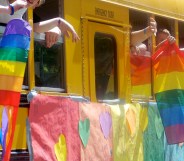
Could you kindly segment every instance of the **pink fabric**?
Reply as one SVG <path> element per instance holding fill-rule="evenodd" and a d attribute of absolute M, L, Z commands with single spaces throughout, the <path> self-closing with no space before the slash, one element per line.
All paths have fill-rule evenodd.
<path fill-rule="evenodd" d="M 81 120 L 83 120 L 87 118 L 90 120 L 90 134 L 87 146 L 86 145 L 86 149 L 81 143 L 81 161 L 112 161 L 112 127 L 111 127 L 109 136 L 106 140 L 102 130 L 100 124 L 99 118 L 101 113 L 105 112 L 109 112 L 110 114 L 110 110 L 109 107 L 103 104 L 97 103 L 79 103 L 80 119 Z"/>
<path fill-rule="evenodd" d="M 66 137 L 67 154 L 67 161 L 81 161 L 80 156 L 80 140 L 78 132 L 79 110 L 79 106 L 78 102 L 75 102 L 68 98 L 61 97 L 55 96 L 50 96 L 36 95 L 31 102 L 30 107 L 29 119 L 30 121 L 31 129 L 32 145 L 33 149 L 34 161 L 57 161 L 54 149 L 54 145 L 58 142 L 60 134 L 62 134 Z"/>

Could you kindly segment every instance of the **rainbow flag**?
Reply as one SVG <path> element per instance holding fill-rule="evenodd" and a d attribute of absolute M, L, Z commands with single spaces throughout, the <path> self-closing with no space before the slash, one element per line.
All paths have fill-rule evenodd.
<path fill-rule="evenodd" d="M 182 142 L 184 142 L 184 53 L 182 53 L 179 49 L 176 44 L 172 44 L 172 45 L 167 42 L 166 41 L 152 57 L 153 62 L 154 82 L 154 91 L 157 104 L 161 117 L 167 139 L 168 144 L 174 144 Z"/>
<path fill-rule="evenodd" d="M 131 59 L 131 77 L 132 87 L 131 94 L 137 96 L 144 96 L 148 97 L 151 96 L 151 58 L 146 56 L 135 55 L 131 54 L 130 61 Z"/>
<path fill-rule="evenodd" d="M 0 130 L 1 138 L 0 142 L 2 149 L 2 155 L 3 161 L 9 161 L 10 159 L 11 148 L 13 139 L 16 122 L 17 113 L 20 101 L 20 92 L 21 92 L 24 75 L 27 60 L 28 56 L 28 52 L 30 45 L 30 38 L 31 28 L 29 24 L 25 21 L 21 19 L 14 19 L 8 23 L 0 43 L 0 106 L 1 110 L 0 110 L 2 118 Z"/>

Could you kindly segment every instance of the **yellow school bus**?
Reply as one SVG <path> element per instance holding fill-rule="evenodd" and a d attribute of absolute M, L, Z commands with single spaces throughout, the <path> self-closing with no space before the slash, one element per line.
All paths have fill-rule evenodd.
<path fill-rule="evenodd" d="M 27 101 L 27 95 L 31 90 L 35 90 L 39 93 L 49 95 L 60 95 L 62 96 L 75 95 L 84 97 L 94 102 L 102 102 L 105 100 L 131 102 L 133 99 L 131 89 L 130 44 L 130 32 L 136 30 L 143 29 L 148 25 L 149 17 L 154 17 L 158 24 L 158 27 L 165 26 L 177 40 L 179 47 L 184 47 L 184 9 L 183 11 L 184 1 L 176 0 L 159 1 L 155 0 L 148 1 L 144 0 L 56 0 L 46 0 L 46 3 L 34 10 L 29 9 L 25 17 L 32 25 L 34 21 L 39 21 L 60 16 L 64 18 L 72 24 L 80 37 L 80 41 L 74 44 L 71 39 L 61 37 L 56 45 L 49 48 L 45 48 L 45 34 L 32 33 L 31 46 L 21 95 L 20 106 L 18 114 L 16 128 L 12 150 L 12 158 L 23 160 L 28 160 L 28 153 L 26 139 L 26 118 L 28 117 L 29 105 Z M 154 51 L 155 47 L 155 40 L 154 36 L 146 41 L 149 51 Z M 148 99 L 154 101 L 152 91 L 153 85 L 151 84 Z M 142 97 L 141 92 L 136 98 Z"/>

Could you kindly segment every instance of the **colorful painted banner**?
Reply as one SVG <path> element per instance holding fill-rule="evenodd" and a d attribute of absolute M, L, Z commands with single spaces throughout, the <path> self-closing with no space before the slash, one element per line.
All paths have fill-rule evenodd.
<path fill-rule="evenodd" d="M 33 160 L 36 161 L 44 160 L 61 161 L 89 161 L 94 160 L 109 161 L 113 160 L 112 151 L 112 120 L 109 106 L 104 104 L 96 103 L 87 103 L 74 101 L 73 99 L 65 97 L 53 96 L 44 96 L 38 94 L 31 100 L 30 104 L 29 121 L 30 121 L 32 146 L 33 152 Z"/>
<path fill-rule="evenodd" d="M 70 99 L 65 97 L 53 96 L 44 96 L 37 94 L 31 101 L 30 105 L 29 118 L 31 130 L 31 136 L 33 152 L 33 160 L 36 161 L 46 160 L 49 161 L 81 161 L 80 156 L 80 139 L 78 131 L 79 113 L 79 103 Z"/>
<path fill-rule="evenodd" d="M 113 141 L 112 139 L 113 145 L 112 144 L 113 149 L 112 153 L 113 155 L 113 159 L 114 161 L 118 161 L 123 160 L 124 156 L 125 156 L 124 152 L 125 146 L 124 139 L 125 123 L 125 112 L 123 105 L 109 105 L 111 109 L 112 124 L 113 136 Z"/>
<path fill-rule="evenodd" d="M 143 134 L 143 143 L 144 157 L 144 161 L 172 161 L 170 160 L 165 160 L 164 151 L 164 129 L 160 115 L 158 110 L 157 105 L 155 102 L 150 102 L 148 108 L 148 121 L 149 119 L 148 125 L 144 133 Z M 178 160 L 172 160 L 175 161 L 180 161 Z"/>
<path fill-rule="evenodd" d="M 143 155 L 143 137 L 142 135 L 147 126 L 148 121 L 147 111 L 147 107 L 142 107 L 141 104 L 137 103 L 134 103 L 130 104 L 126 104 L 124 105 L 125 113 L 125 119 L 124 138 L 124 150 L 123 148 L 124 155 L 121 161 L 142 161 L 144 160 Z"/>
<path fill-rule="evenodd" d="M 8 23 L 2 38 L 0 45 L 0 102 L 1 108 L 4 108 L 3 112 L 2 123 L 6 125 L 6 129 L 4 131 L 2 126 L 3 134 L 3 141 L 1 144 L 3 150 L 2 155 L 3 161 L 10 161 L 10 156 L 16 121 L 17 114 L 20 101 L 20 92 L 21 92 L 24 75 L 28 54 L 30 43 L 30 38 L 31 28 L 29 24 L 25 21 L 21 19 L 14 19 Z"/>
<path fill-rule="evenodd" d="M 162 120 L 164 126 L 165 132 L 167 138 L 168 144 L 174 144 L 182 142 L 184 142 L 184 82 L 184 55 L 179 49 L 176 44 L 172 44 L 172 45 L 167 42 L 166 41 L 152 57 L 153 61 L 154 81 L 154 91 L 157 104 Z"/>
<path fill-rule="evenodd" d="M 80 102 L 79 105 L 80 121 L 84 123 L 89 121 L 90 122 L 90 126 L 83 126 L 83 138 L 85 138 L 87 143 L 81 145 L 81 161 L 111 161 L 113 160 L 112 143 L 112 120 L 109 106 L 105 105 L 106 104 L 94 103 L 84 103 Z"/>
<path fill-rule="evenodd" d="M 131 58 L 130 56 L 131 62 L 131 73 L 132 89 L 131 94 L 134 96 L 144 96 L 148 97 L 151 96 L 151 58 L 147 56 L 135 55 L 131 54 Z"/>

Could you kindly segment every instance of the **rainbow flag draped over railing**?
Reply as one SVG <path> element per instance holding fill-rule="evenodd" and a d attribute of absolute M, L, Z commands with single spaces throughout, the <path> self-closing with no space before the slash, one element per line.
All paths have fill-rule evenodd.
<path fill-rule="evenodd" d="M 151 58 L 147 56 L 145 56 L 135 55 L 131 54 L 131 72 L 131 76 L 132 88 L 131 92 L 133 96 L 144 96 L 148 97 L 151 96 Z"/>
<path fill-rule="evenodd" d="M 8 23 L 0 43 L 0 107 L 0 111 L 2 116 L 2 120 L 0 130 L 0 143 L 2 147 L 2 161 L 9 161 L 14 133 L 16 121 L 17 114 L 20 100 L 20 92 L 21 92 L 24 75 L 27 60 L 28 56 L 28 52 L 30 45 L 30 36 L 31 28 L 29 24 L 25 21 L 20 19 L 14 19 Z"/>
<path fill-rule="evenodd" d="M 176 44 L 172 44 L 172 45 L 167 42 L 165 42 L 156 52 L 152 57 L 153 61 L 154 81 L 154 91 L 157 104 L 161 117 L 164 126 L 165 132 L 167 138 L 168 144 L 173 144 L 177 143 L 184 142 L 184 53 L 182 53 L 179 49 Z"/>

